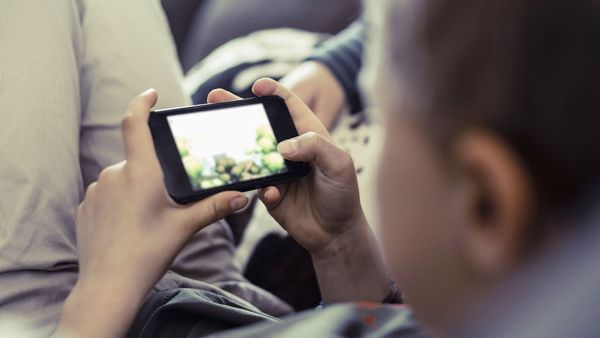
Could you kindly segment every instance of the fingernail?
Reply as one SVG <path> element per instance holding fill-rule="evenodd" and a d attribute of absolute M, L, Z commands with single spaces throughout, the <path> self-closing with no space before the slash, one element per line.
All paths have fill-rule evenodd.
<path fill-rule="evenodd" d="M 232 211 L 237 211 L 243 208 L 247 205 L 248 201 L 248 198 L 244 196 L 239 196 L 230 202 L 230 204 Z"/>
<path fill-rule="evenodd" d="M 151 93 L 157 91 L 153 88 L 150 88 L 146 90 L 140 95 L 145 96 L 146 96 L 150 94 Z"/>
<path fill-rule="evenodd" d="M 292 139 L 284 141 L 278 144 L 277 149 L 280 154 L 285 155 L 290 155 L 294 153 L 298 150 L 298 140 Z"/>

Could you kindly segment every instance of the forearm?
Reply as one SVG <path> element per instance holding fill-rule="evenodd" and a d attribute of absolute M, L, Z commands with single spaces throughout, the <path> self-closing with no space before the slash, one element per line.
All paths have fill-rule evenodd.
<path fill-rule="evenodd" d="M 65 302 L 58 327 L 53 337 L 69 338 L 90 337 L 124 337 L 132 323 L 145 296 L 140 292 L 131 293 L 122 288 L 112 286 L 99 282 L 91 285 L 77 285 L 73 290 Z"/>
<path fill-rule="evenodd" d="M 377 242 L 365 219 L 362 224 L 352 231 L 332 241 L 328 247 L 320 252 L 312 255 L 313 261 L 324 304 L 339 302 L 359 301 L 382 302 L 390 292 L 390 282 L 382 255 Z"/>

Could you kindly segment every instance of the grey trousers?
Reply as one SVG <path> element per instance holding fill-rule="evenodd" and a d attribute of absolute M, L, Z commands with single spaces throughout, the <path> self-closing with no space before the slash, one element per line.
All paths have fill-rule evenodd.
<path fill-rule="evenodd" d="M 26 319 L 42 336 L 51 332 L 59 316 L 62 303 L 76 281 L 78 268 L 74 226 L 76 208 L 81 201 L 86 186 L 95 180 L 101 169 L 124 159 L 120 131 L 120 121 L 130 100 L 138 93 L 150 87 L 156 88 L 159 93 L 158 108 L 186 105 L 190 103 L 181 86 L 182 74 L 160 4 L 153 0 L 0 0 L 0 316 L 11 316 Z M 288 306 L 270 294 L 246 282 L 233 262 L 234 251 L 226 225 L 217 223 L 199 232 L 175 262 L 171 270 L 156 286 L 155 290 L 202 285 L 206 282 L 235 294 L 269 313 L 277 315 L 290 311 Z"/>

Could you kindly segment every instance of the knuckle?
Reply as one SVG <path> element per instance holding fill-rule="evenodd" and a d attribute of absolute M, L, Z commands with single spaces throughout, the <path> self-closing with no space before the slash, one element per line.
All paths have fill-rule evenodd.
<path fill-rule="evenodd" d="M 94 194 L 94 193 L 97 188 L 97 182 L 93 182 L 95 183 L 90 184 L 86 190 L 85 197 L 84 199 L 87 200 L 91 198 Z M 83 203 L 81 204 L 80 204 L 79 208 L 81 208 Z"/>
<path fill-rule="evenodd" d="M 318 134 L 314 131 L 310 131 L 304 134 L 307 139 L 317 138 L 318 136 Z"/>
<path fill-rule="evenodd" d="M 211 223 L 215 222 L 221 218 L 222 210 L 217 200 L 216 199 L 212 201 L 212 215 L 210 223 Z"/>
<path fill-rule="evenodd" d="M 126 130 L 130 130 L 136 123 L 136 118 L 132 113 L 128 113 L 128 114 L 124 116 L 121 122 L 121 128 L 126 131 Z"/>
<path fill-rule="evenodd" d="M 308 131 L 304 136 L 304 137 L 309 144 L 315 145 L 319 143 L 320 135 L 317 133 L 313 131 Z"/>
<path fill-rule="evenodd" d="M 81 218 L 83 213 L 85 209 L 85 202 L 81 202 L 78 206 L 76 210 L 76 219 L 80 219 Z"/>
<path fill-rule="evenodd" d="M 296 95 L 296 93 L 278 83 L 277 86 L 276 92 L 275 94 L 280 97 L 288 104 L 294 103 L 295 100 L 302 102 L 299 96 Z"/>
<path fill-rule="evenodd" d="M 116 164 L 106 168 L 101 171 L 98 178 L 98 183 L 106 184 L 111 182 L 115 180 L 115 179 L 124 168 L 125 166 L 125 162 L 121 162 L 121 163 Z"/>
<path fill-rule="evenodd" d="M 343 153 L 344 155 L 343 157 L 344 163 L 350 166 L 354 166 L 354 160 L 352 156 L 352 155 L 349 150 L 345 149 L 343 149 Z"/>
<path fill-rule="evenodd" d="M 325 140 L 323 136 L 320 134 L 316 132 L 311 132 L 311 141 L 316 149 L 320 149 L 324 144 L 323 144 Z"/>
<path fill-rule="evenodd" d="M 341 164 L 341 168 L 354 168 L 354 160 L 350 152 L 346 149 L 341 149 L 341 154 L 339 163 Z"/>
<path fill-rule="evenodd" d="M 109 166 L 108 168 L 103 169 L 100 173 L 98 177 L 98 181 L 96 182 L 104 182 L 109 180 L 111 175 L 111 171 Z"/>

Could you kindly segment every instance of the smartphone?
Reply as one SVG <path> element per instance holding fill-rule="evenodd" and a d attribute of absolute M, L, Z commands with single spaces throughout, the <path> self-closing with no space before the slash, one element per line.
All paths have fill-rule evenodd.
<path fill-rule="evenodd" d="M 296 180 L 308 174 L 310 170 L 309 164 L 304 162 L 294 162 L 286 160 L 277 152 L 277 143 L 299 135 L 284 100 L 276 96 L 267 96 L 223 103 L 200 105 L 155 111 L 150 115 L 149 124 L 155 148 L 164 176 L 167 190 L 173 200 L 181 205 L 199 200 L 213 194 L 227 190 L 246 191 Z"/>

